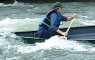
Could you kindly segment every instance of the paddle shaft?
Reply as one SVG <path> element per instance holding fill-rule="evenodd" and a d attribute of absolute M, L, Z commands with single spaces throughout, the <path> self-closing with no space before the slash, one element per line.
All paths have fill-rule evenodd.
<path fill-rule="evenodd" d="M 66 31 L 66 33 L 68 33 L 70 29 L 72 24 L 73 24 L 74 20 L 75 19 L 71 20 L 71 22 L 69 26 Z"/>

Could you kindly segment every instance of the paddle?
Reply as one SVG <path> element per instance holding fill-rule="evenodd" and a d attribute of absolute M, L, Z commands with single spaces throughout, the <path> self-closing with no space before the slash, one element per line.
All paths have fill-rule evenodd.
<path fill-rule="evenodd" d="M 71 26 L 75 20 L 74 18 L 73 20 L 71 20 L 70 24 L 66 31 L 64 35 L 65 36 L 63 37 L 67 39 L 66 35 L 67 37 L 69 31 L 71 27 Z"/>
<path fill-rule="evenodd" d="M 71 26 L 75 20 L 75 18 L 72 19 L 74 20 L 71 20 L 70 24 L 65 33 L 63 37 L 67 40 L 67 37 L 66 37 L 71 27 Z M 76 16 L 76 14 L 73 15 Z"/>

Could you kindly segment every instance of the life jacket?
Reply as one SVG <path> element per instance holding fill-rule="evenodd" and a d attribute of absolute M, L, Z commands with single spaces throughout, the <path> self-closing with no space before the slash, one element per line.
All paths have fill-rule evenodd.
<path fill-rule="evenodd" d="M 48 29 L 49 28 L 51 24 L 51 20 L 50 16 L 52 13 L 56 13 L 57 14 L 56 10 L 52 10 L 54 11 L 51 11 L 47 14 L 45 19 L 44 20 L 42 24 L 46 25 L 45 26 L 45 29 Z"/>

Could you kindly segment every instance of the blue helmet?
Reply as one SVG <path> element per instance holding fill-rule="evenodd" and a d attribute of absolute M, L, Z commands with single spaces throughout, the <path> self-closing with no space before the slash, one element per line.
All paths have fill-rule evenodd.
<path fill-rule="evenodd" d="M 59 2 L 57 2 L 53 4 L 52 9 L 55 9 L 61 7 L 63 8 L 63 5 Z"/>

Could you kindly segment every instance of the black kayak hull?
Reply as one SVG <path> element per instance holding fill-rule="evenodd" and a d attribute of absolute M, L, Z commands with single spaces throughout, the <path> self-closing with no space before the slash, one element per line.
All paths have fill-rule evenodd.
<path fill-rule="evenodd" d="M 95 39 L 95 26 L 83 26 L 81 27 L 72 27 L 69 32 L 68 35 L 68 40 L 82 40 L 85 41 L 83 40 L 94 41 Z M 38 31 L 26 31 L 24 32 L 16 32 L 14 33 L 18 36 L 20 36 L 24 39 L 21 40 L 24 40 L 25 43 L 31 43 L 32 44 L 36 42 L 41 42 L 47 39 L 48 38 L 41 38 L 35 37 L 35 33 Z M 62 29 L 62 28 L 59 30 L 66 31 L 68 29 L 66 28 Z M 56 35 L 56 34 L 55 33 L 55 35 Z"/>

